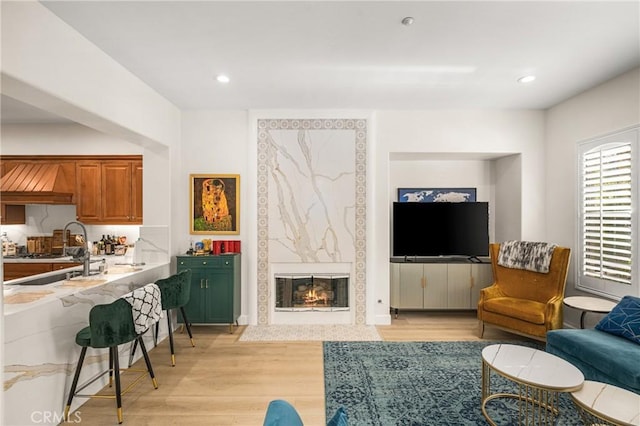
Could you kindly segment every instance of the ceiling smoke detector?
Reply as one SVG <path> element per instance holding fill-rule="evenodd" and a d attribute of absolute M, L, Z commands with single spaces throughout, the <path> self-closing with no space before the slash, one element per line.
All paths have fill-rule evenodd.
<path fill-rule="evenodd" d="M 412 17 L 406 17 L 402 19 L 401 23 L 405 26 L 409 26 L 413 24 L 414 22 L 414 18 Z"/>

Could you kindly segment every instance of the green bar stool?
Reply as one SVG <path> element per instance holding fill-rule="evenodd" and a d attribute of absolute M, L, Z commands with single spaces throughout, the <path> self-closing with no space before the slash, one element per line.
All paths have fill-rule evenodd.
<path fill-rule="evenodd" d="M 82 348 L 72 383 L 64 414 L 65 421 L 68 421 L 70 408 L 74 396 L 112 398 L 116 400 L 118 423 L 123 421 L 121 396 L 125 394 L 144 376 L 148 373 L 156 390 L 158 386 L 142 336 L 151 325 L 159 320 L 161 313 L 161 297 L 159 289 L 153 282 L 129 293 L 109 304 L 96 305 L 90 310 L 89 319 L 89 325 L 78 332 L 76 336 L 76 343 Z M 128 369 L 132 371 L 142 372 L 123 392 L 121 388 L 118 345 L 136 341 L 140 345 L 145 361 L 147 369 L 141 370 Z M 88 347 L 95 348 L 109 348 L 109 369 L 100 373 L 87 381 L 78 388 L 78 381 Z M 109 388 L 115 376 L 115 395 L 91 395 L 78 393 L 107 373 L 109 374 Z"/>
<path fill-rule="evenodd" d="M 158 280 L 154 283 L 159 287 L 161 293 L 162 309 L 167 311 L 167 318 L 169 339 L 171 355 L 171 364 L 175 367 L 175 355 L 171 309 L 178 309 L 182 315 L 190 340 L 192 347 L 195 347 L 192 332 L 186 314 L 184 307 L 189 301 L 190 297 L 191 281 L 192 270 L 187 269 L 170 276 L 167 278 Z M 129 360 L 129 366 L 132 363 L 135 352 L 138 343 L 134 341 Z M 157 345 L 157 340 L 159 323 L 156 323 L 155 333 L 154 337 Z"/>

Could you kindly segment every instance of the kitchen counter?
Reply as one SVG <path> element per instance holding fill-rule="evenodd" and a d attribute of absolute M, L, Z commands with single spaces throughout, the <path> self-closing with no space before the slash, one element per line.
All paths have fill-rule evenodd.
<path fill-rule="evenodd" d="M 70 256 L 41 257 L 32 257 L 10 256 L 4 256 L 1 260 L 5 263 L 44 263 L 67 262 L 80 262 L 79 260 L 75 260 Z M 94 256 L 91 256 L 91 260 L 93 261 Z"/>
<path fill-rule="evenodd" d="M 90 309 L 97 304 L 109 303 L 138 287 L 170 275 L 169 262 L 136 266 L 135 271 L 130 268 L 117 265 L 109 265 L 107 273 L 86 277 L 77 277 L 44 285 L 20 285 L 20 283 L 34 278 L 34 276 L 5 282 L 3 287 L 4 297 L 4 372 L 5 424 L 58 424 L 61 420 L 74 369 L 81 349 L 75 342 L 75 334 L 88 324 Z M 108 351 L 89 351 L 81 375 L 81 382 L 108 368 Z M 93 393 L 102 388 L 107 382 L 105 377 L 86 389 L 86 393 Z M 121 345 L 121 366 L 128 365 L 129 345 Z M 167 336 L 166 321 L 160 321 L 159 341 Z M 152 333 L 146 333 L 145 340 L 149 348 L 153 347 Z M 87 399 L 75 398 L 72 411 Z M 67 270 L 83 270 L 81 265 Z M 56 271 L 38 275 L 58 274 L 62 271 Z M 53 259 L 42 259 L 49 263 Z M 30 262 L 37 259 L 25 259 Z"/>

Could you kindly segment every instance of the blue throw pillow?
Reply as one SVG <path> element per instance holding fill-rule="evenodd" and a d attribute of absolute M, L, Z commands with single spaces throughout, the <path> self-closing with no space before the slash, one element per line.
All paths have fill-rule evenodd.
<path fill-rule="evenodd" d="M 346 412 L 344 408 L 340 407 L 336 412 L 329 422 L 328 421 L 327 426 L 348 426 L 348 417 Z"/>
<path fill-rule="evenodd" d="M 605 332 L 623 337 L 640 344 L 640 298 L 631 296 L 625 296 L 620 301 L 594 328 Z"/>

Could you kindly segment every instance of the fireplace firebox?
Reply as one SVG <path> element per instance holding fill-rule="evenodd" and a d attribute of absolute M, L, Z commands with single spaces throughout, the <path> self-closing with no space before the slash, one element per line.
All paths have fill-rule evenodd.
<path fill-rule="evenodd" d="M 349 274 L 276 274 L 275 279 L 275 311 L 306 311 L 311 310 L 334 311 L 343 311 L 349 308 Z"/>

